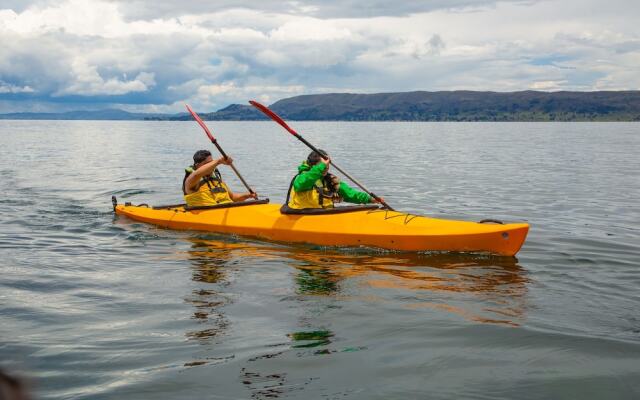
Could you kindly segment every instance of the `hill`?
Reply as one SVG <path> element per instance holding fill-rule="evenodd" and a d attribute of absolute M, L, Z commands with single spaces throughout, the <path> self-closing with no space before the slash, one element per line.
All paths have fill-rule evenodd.
<path fill-rule="evenodd" d="M 134 120 L 157 119 L 168 119 L 170 116 L 166 114 L 132 113 L 117 109 L 105 109 L 94 111 L 74 111 L 59 113 L 28 113 L 30 112 L 0 114 L 0 119 L 29 120 Z"/>
<path fill-rule="evenodd" d="M 445 91 L 437 92 L 416 91 L 412 92 L 365 94 L 343 93 L 304 95 L 279 100 L 269 107 L 288 120 L 394 121 L 640 121 L 640 91 L 552 92 L 527 91 L 513 92 Z M 56 114 L 26 113 L 0 114 L 0 119 L 82 119 L 105 120 L 191 120 L 190 115 L 183 113 L 174 115 L 131 113 L 120 110 L 103 110 L 99 111 L 79 111 Z M 214 112 L 199 112 L 204 120 L 263 120 L 268 119 L 249 105 L 233 104 Z"/>
<path fill-rule="evenodd" d="M 640 121 L 640 91 L 600 92 L 543 92 L 529 91 L 505 93 L 464 91 L 430 92 L 417 92 L 366 94 L 326 94 L 297 96 L 281 100 L 269 107 L 284 118 L 292 120 L 401 121 Z M 255 111 L 249 114 L 250 106 L 238 106 L 234 108 L 230 107 L 208 115 L 213 119 L 254 119 Z"/>

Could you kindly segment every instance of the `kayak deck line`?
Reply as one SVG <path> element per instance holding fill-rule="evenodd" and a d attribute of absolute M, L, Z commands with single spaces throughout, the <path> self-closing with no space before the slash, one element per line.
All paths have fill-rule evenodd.
<path fill-rule="evenodd" d="M 387 209 L 380 209 L 376 210 L 373 210 L 369 212 L 371 213 L 380 212 L 384 212 L 385 214 L 384 220 L 385 219 L 386 220 L 402 216 L 405 216 L 404 223 L 404 225 L 406 225 L 414 219 L 417 218 L 423 218 L 422 216 L 408 213 L 403 213 L 395 211 L 391 211 Z M 388 213 L 389 213 L 393 212 L 398 214 L 388 217 Z"/>
<path fill-rule="evenodd" d="M 524 243 L 529 227 L 527 223 L 485 223 L 439 219 L 407 213 L 381 209 L 352 211 L 329 214 L 281 214 L 281 205 L 262 203 L 241 206 L 187 210 L 182 206 L 159 209 L 147 206 L 119 205 L 114 206 L 116 214 L 169 229 L 205 231 L 253 237 L 275 241 L 343 247 L 364 246 L 391 250 L 415 252 L 427 251 L 481 252 L 510 256 L 515 255 Z"/>

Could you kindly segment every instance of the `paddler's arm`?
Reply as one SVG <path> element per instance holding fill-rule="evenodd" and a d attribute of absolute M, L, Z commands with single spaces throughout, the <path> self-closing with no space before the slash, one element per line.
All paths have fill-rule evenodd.
<path fill-rule="evenodd" d="M 293 183 L 293 187 L 296 192 L 302 192 L 307 191 L 313 189 L 315 182 L 323 177 L 323 173 L 327 167 L 326 163 L 320 162 L 315 165 L 311 167 L 308 171 L 303 172 L 296 177 Z"/>
<path fill-rule="evenodd" d="M 244 201 L 250 198 L 257 199 L 259 194 L 255 193 L 246 192 L 244 193 L 236 193 L 229 191 L 230 196 L 233 201 L 235 202 L 239 202 Z"/>
<path fill-rule="evenodd" d="M 227 183 L 221 182 L 221 184 L 227 192 L 228 192 L 229 196 L 233 202 L 239 202 L 244 201 L 250 198 L 257 199 L 259 194 L 255 193 L 248 192 L 240 193 L 236 193 L 232 192 L 226 184 Z"/>
<path fill-rule="evenodd" d="M 187 193 L 191 193 L 203 177 L 211 175 L 217 166 L 222 164 L 229 165 L 233 162 L 231 157 L 226 158 L 222 157 L 221 158 L 214 160 L 200 166 L 192 173 L 188 176 L 185 182 L 185 188 Z"/>
<path fill-rule="evenodd" d="M 360 204 L 366 204 L 375 202 L 373 198 L 367 193 L 356 190 L 351 187 L 343 181 L 341 181 L 338 192 L 344 201 L 351 203 Z"/>

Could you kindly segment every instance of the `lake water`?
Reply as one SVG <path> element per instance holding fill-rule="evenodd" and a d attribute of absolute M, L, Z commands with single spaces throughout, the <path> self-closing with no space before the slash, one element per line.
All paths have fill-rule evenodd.
<path fill-rule="evenodd" d="M 516 258 L 455 254 L 408 254 L 268 243 L 212 234 L 164 230 L 113 215 L 110 197 L 114 194 L 122 201 L 156 204 L 180 202 L 183 171 L 195 150 L 211 146 L 198 125 L 186 122 L 0 121 L 0 368 L 24 378 L 37 399 L 464 399 L 640 399 L 640 123 L 388 123 L 292 122 L 308 140 L 329 151 L 336 162 L 399 210 L 451 219 L 529 221 L 529 238 Z M 273 122 L 208 122 L 225 150 L 235 158 L 237 167 L 260 194 L 282 203 L 290 178 L 309 151 Z M 228 169 L 221 170 L 233 189 L 243 188 Z"/>

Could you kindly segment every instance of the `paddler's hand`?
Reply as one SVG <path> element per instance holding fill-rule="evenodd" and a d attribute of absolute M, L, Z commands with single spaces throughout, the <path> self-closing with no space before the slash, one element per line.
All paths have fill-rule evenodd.
<path fill-rule="evenodd" d="M 258 194 L 254 192 L 252 193 L 250 192 L 246 194 L 247 196 L 247 198 L 252 198 L 257 200 L 258 198 Z"/>
<path fill-rule="evenodd" d="M 381 204 L 385 202 L 384 198 L 382 197 L 374 198 L 373 196 L 371 199 L 372 204 L 373 203 Z"/>
<path fill-rule="evenodd" d="M 231 157 L 227 156 L 228 157 L 221 157 L 218 161 L 218 165 L 222 164 L 226 165 L 230 165 L 233 163 L 233 159 Z"/>
<path fill-rule="evenodd" d="M 328 172 L 330 167 L 331 159 L 329 158 L 322 158 L 321 156 L 320 161 L 320 163 L 324 164 L 325 166 L 323 173 L 323 175 L 326 175 Z"/>

